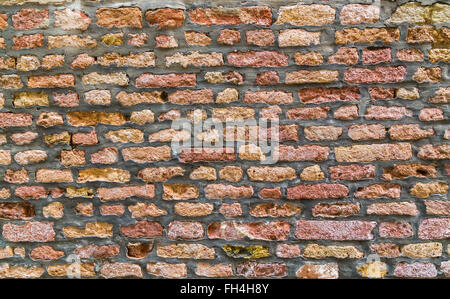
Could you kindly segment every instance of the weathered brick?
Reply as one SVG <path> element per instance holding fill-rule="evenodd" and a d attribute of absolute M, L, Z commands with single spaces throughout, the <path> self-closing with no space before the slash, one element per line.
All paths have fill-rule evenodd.
<path fill-rule="evenodd" d="M 351 215 L 356 214 L 360 211 L 360 207 L 359 203 L 333 203 L 335 204 L 321 203 L 323 204 L 318 204 L 313 207 L 312 212 L 313 216 L 316 217 L 320 216 L 321 217 L 331 218 L 342 217 L 346 217 Z"/>
<path fill-rule="evenodd" d="M 287 199 L 322 199 L 331 198 L 335 199 L 340 198 L 347 196 L 349 192 L 348 188 L 344 185 L 340 184 L 332 184 L 320 183 L 322 184 L 303 185 L 299 185 L 292 187 L 287 187 Z"/>
<path fill-rule="evenodd" d="M 314 240 L 370 240 L 373 238 L 372 231 L 376 226 L 376 222 L 362 221 L 335 221 L 299 220 L 296 224 L 295 236 L 299 239 Z"/>
<path fill-rule="evenodd" d="M 343 146 L 335 147 L 334 152 L 335 152 L 336 160 L 339 162 L 369 162 L 373 161 L 406 160 L 410 159 L 412 156 L 412 149 L 410 143 L 396 143 L 392 144 L 369 144 L 363 145 Z"/>
<path fill-rule="evenodd" d="M 116 27 L 117 28 L 127 27 L 142 28 L 142 13 L 140 9 L 135 7 L 122 7 L 118 8 L 101 8 L 96 11 L 97 22 L 95 23 L 99 26 L 110 28 Z"/>
<path fill-rule="evenodd" d="M 261 6 L 248 6 L 250 7 L 234 8 L 225 8 L 221 7 L 213 8 L 197 8 L 189 11 L 188 13 L 192 22 L 202 25 L 230 25 L 251 24 L 267 26 L 272 24 L 272 15 L 269 7 Z"/>

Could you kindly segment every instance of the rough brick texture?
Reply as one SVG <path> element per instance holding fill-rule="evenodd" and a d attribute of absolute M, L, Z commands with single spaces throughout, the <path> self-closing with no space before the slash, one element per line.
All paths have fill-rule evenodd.
<path fill-rule="evenodd" d="M 450 167 L 449 121 L 450 5 L 445 1 L 379 1 L 326 1 L 183 1 L 177 1 L 129 1 L 3 0 L 0 9 L 0 238 L 0 278 L 47 278 L 66 277 L 73 271 L 68 256 L 79 255 L 81 277 L 110 278 L 389 278 L 450 278 L 450 203 L 448 199 Z"/>

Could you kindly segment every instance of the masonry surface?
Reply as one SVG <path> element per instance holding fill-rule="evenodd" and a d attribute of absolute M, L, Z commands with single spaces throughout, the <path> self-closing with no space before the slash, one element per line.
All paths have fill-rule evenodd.
<path fill-rule="evenodd" d="M 449 120 L 450 5 L 442 1 L 411 2 L 403 1 L 245 1 L 226 1 L 217 6 L 189 1 L 166 7 L 151 1 L 132 1 L 1 0 L 0 11 L 0 278 L 56 278 L 77 275 L 100 278 L 198 278 L 202 277 L 325 278 L 450 278 L 450 202 L 448 198 L 448 179 L 450 172 Z M 263 163 L 267 157 L 251 133 L 272 137 L 267 128 L 246 126 L 241 145 L 173 150 L 171 140 L 207 140 L 214 144 L 225 138 L 215 129 L 206 129 L 198 134 L 170 127 L 174 121 L 185 118 L 192 124 L 213 118 L 217 122 L 267 119 L 280 122 L 277 163 Z"/>

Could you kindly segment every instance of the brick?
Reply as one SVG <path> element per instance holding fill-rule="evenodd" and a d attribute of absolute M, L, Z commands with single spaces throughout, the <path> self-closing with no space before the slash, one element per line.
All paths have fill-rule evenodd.
<path fill-rule="evenodd" d="M 378 83 L 399 82 L 404 80 L 406 73 L 406 67 L 402 66 L 395 67 L 378 67 L 373 69 L 355 68 L 351 68 L 344 72 L 344 81 L 351 83 Z"/>
<path fill-rule="evenodd" d="M 405 262 L 401 262 L 396 264 L 394 271 L 394 276 L 398 277 L 409 278 L 431 278 L 437 276 L 437 271 L 435 265 L 431 263 L 417 262 L 409 263 Z"/>
<path fill-rule="evenodd" d="M 56 260 L 64 256 L 65 255 L 64 251 L 55 250 L 53 247 L 47 245 L 43 245 L 41 246 L 35 247 L 30 253 L 30 257 L 34 260 L 47 260 L 45 261 L 52 260 Z"/>
<path fill-rule="evenodd" d="M 380 16 L 380 7 L 375 5 L 353 4 L 347 4 L 341 9 L 339 18 L 341 22 L 341 24 L 346 25 L 354 25 L 362 23 L 374 23 L 378 21 Z"/>
<path fill-rule="evenodd" d="M 264 199 L 268 199 L 270 198 L 277 199 L 281 198 L 281 190 L 278 186 L 277 188 L 265 188 L 261 189 L 258 193 L 259 197 L 263 198 Z"/>
<path fill-rule="evenodd" d="M 156 217 L 162 216 L 163 215 L 167 215 L 167 211 L 162 209 L 159 209 L 154 203 L 147 204 L 139 202 L 135 205 L 128 206 L 128 210 L 131 212 L 132 218 L 139 218 L 147 216 Z"/>
<path fill-rule="evenodd" d="M 224 29 L 220 31 L 217 41 L 222 44 L 227 45 L 233 45 L 240 42 L 241 38 L 240 32 L 236 30 L 226 29 Z"/>
<path fill-rule="evenodd" d="M 113 125 L 120 125 L 125 123 L 125 118 L 123 114 L 115 112 L 108 112 L 86 111 L 78 111 L 74 112 L 69 112 L 67 115 L 68 123 L 74 126 L 94 126 L 98 124 L 98 123 L 102 124 Z"/>
<path fill-rule="evenodd" d="M 292 187 L 287 187 L 287 199 L 322 199 L 331 198 L 335 199 L 340 198 L 347 196 L 349 192 L 347 187 L 345 185 L 337 184 L 329 184 L 324 183 L 320 184 L 304 185 L 299 185 Z"/>
<path fill-rule="evenodd" d="M 38 278 L 42 276 L 42 275 L 45 271 L 45 269 L 40 267 L 34 266 L 27 266 L 15 265 L 15 266 L 7 264 L 3 264 L 0 268 L 0 277 L 3 278 L 28 278 L 26 279 L 34 278 Z"/>
<path fill-rule="evenodd" d="M 184 55 L 181 53 L 177 53 L 171 56 L 166 56 L 166 66 L 169 67 L 173 64 L 178 64 L 185 68 L 189 66 L 200 67 L 208 67 L 221 66 L 224 64 L 223 57 L 222 53 L 215 53 L 217 52 L 207 53 L 192 52 L 189 54 Z"/>
<path fill-rule="evenodd" d="M 306 46 L 315 45 L 320 44 L 320 37 L 322 33 L 321 31 L 309 31 L 301 29 L 288 29 L 286 30 L 281 30 L 278 39 L 278 43 L 280 47 Z"/>
<path fill-rule="evenodd" d="M 257 217 L 287 217 L 301 213 L 301 209 L 298 207 L 288 203 L 282 204 L 265 203 L 263 204 L 259 204 L 255 205 L 250 208 L 250 215 Z"/>
<path fill-rule="evenodd" d="M 432 242 L 428 243 L 424 243 L 408 244 L 402 247 L 401 251 L 403 256 L 406 256 L 412 258 L 425 258 L 440 257 L 442 254 L 442 244 L 440 243 L 435 242 Z"/>
<path fill-rule="evenodd" d="M 379 256 L 389 258 L 394 258 L 400 256 L 400 253 L 399 246 L 395 244 L 391 243 L 375 243 L 370 245 L 370 247 L 371 251 L 376 252 Z"/>
<path fill-rule="evenodd" d="M 411 194 L 417 197 L 422 198 L 427 198 L 431 195 L 434 194 L 446 194 L 448 191 L 448 185 L 444 183 L 440 182 L 436 182 L 424 183 L 418 182 L 420 183 L 417 183 L 409 190 Z"/>
<path fill-rule="evenodd" d="M 315 141 L 326 140 L 337 140 L 342 134 L 342 128 L 333 126 L 312 126 L 310 127 L 305 127 L 304 132 L 305 138 L 309 140 Z"/>
<path fill-rule="evenodd" d="M 38 29 L 47 28 L 49 23 L 49 13 L 47 8 L 42 10 L 38 9 L 31 9 L 23 8 L 16 13 L 17 14 L 12 15 L 11 20 L 12 18 L 13 27 L 17 30 L 23 30 Z"/>
<path fill-rule="evenodd" d="M 38 57 L 33 55 L 23 55 L 17 58 L 16 68 L 17 70 L 26 71 L 30 71 L 38 69 L 40 66 L 40 62 Z"/>
<path fill-rule="evenodd" d="M 352 65 L 357 63 L 359 59 L 359 55 L 358 50 L 357 48 L 341 47 L 333 54 L 334 55 L 329 56 L 328 61 L 329 64 L 339 64 Z"/>
<path fill-rule="evenodd" d="M 65 87 L 74 86 L 75 82 L 75 77 L 71 74 L 60 74 L 56 75 L 50 76 L 45 75 L 39 76 L 32 76 L 28 77 L 28 81 L 27 86 L 31 88 L 46 88 L 61 87 Z"/>
<path fill-rule="evenodd" d="M 413 76 L 413 80 L 414 80 L 419 83 L 433 83 L 440 82 L 442 77 L 442 71 L 440 67 L 432 67 L 428 68 L 424 67 L 419 67 Z"/>
<path fill-rule="evenodd" d="M 363 257 L 364 253 L 356 247 L 352 246 L 323 246 L 316 244 L 308 244 L 305 248 L 303 252 L 303 256 L 308 258 L 321 259 L 328 258 L 332 257 L 340 259 L 344 259 L 348 258 L 355 259 L 359 259 Z"/>
<path fill-rule="evenodd" d="M 46 160 L 47 158 L 47 154 L 45 151 L 39 150 L 29 150 L 27 151 L 19 152 L 14 155 L 14 159 L 18 164 L 25 165 L 30 164 L 39 163 Z"/>
<path fill-rule="evenodd" d="M 335 9 L 334 9 L 327 5 L 314 4 L 308 5 L 304 5 L 298 4 L 294 6 L 284 6 L 280 7 L 279 11 L 279 15 L 277 20 L 275 24 L 280 24 L 287 23 L 298 26 L 321 26 L 333 23 L 335 18 Z"/>
<path fill-rule="evenodd" d="M 9 183 L 20 184 L 21 184 L 25 183 L 29 181 L 29 175 L 27 170 L 23 168 L 19 170 L 17 170 L 7 169 L 4 174 L 4 181 Z"/>
<path fill-rule="evenodd" d="M 300 89 L 298 92 L 299 97 L 301 102 L 306 103 L 323 103 L 341 101 L 347 102 L 348 101 L 359 101 L 360 93 L 358 87 L 325 88 L 320 87 L 318 88 L 308 88 Z"/>
<path fill-rule="evenodd" d="M 71 10 L 69 8 L 54 11 L 54 18 L 55 16 L 54 26 L 60 28 L 64 30 L 87 30 L 91 22 L 91 18 L 81 11 Z"/>
<path fill-rule="evenodd" d="M 20 76 L 16 75 L 1 75 L 0 78 L 0 88 L 7 89 L 18 89 L 23 87 L 23 84 L 21 79 Z"/>
<path fill-rule="evenodd" d="M 350 165 L 344 165 L 330 166 L 329 169 L 330 175 L 332 180 L 359 180 L 373 178 L 375 174 L 375 165 L 366 165 L 352 164 Z"/>
<path fill-rule="evenodd" d="M 400 32 L 398 28 L 366 28 L 362 29 L 356 28 L 347 28 L 342 30 L 337 30 L 335 33 L 335 38 L 336 44 L 361 43 L 373 43 L 377 41 L 381 41 L 384 43 L 391 43 L 400 39 Z"/>
<path fill-rule="evenodd" d="M 412 155 L 411 145 L 407 143 L 397 143 L 393 144 L 380 144 L 364 145 L 342 146 L 334 148 L 336 159 L 339 162 L 369 162 L 373 161 L 406 160 L 410 159 Z"/>
<path fill-rule="evenodd" d="M 100 275 L 106 278 L 116 278 L 133 277 L 142 278 L 143 276 L 142 271 L 140 266 L 136 264 L 126 263 L 121 263 L 117 262 L 113 263 L 108 263 L 108 262 L 101 265 L 100 270 Z"/>
<path fill-rule="evenodd" d="M 419 213 L 415 204 L 411 202 L 391 202 L 389 203 L 375 203 L 368 206 L 367 211 L 368 216 L 372 214 L 379 215 L 400 215 L 415 216 Z"/>
<path fill-rule="evenodd" d="M 234 218 L 242 216 L 242 208 L 241 204 L 238 203 L 228 204 L 225 203 L 220 206 L 219 211 L 224 217 L 229 218 Z"/>
<path fill-rule="evenodd" d="M 49 49 L 58 48 L 95 48 L 97 45 L 97 41 L 91 37 L 90 36 L 82 37 L 75 35 L 60 35 L 56 36 L 49 36 L 47 37 L 48 43 L 48 47 Z"/>
<path fill-rule="evenodd" d="M 306 65 L 310 66 L 321 65 L 323 62 L 323 56 L 318 52 L 313 51 L 315 52 L 309 52 L 305 54 L 299 53 L 298 52 L 294 54 L 294 59 L 296 64 L 301 65 Z"/>
<path fill-rule="evenodd" d="M 432 215 L 440 215 L 449 216 L 450 214 L 450 204 L 448 201 L 428 200 L 426 202 L 425 200 L 426 209 L 426 213 Z"/>
<path fill-rule="evenodd" d="M 247 223 L 225 222 L 222 223 L 216 222 L 209 224 L 208 229 L 208 235 L 209 239 L 239 240 L 243 239 L 247 237 L 251 239 L 266 240 L 286 240 L 290 230 L 288 222 L 273 221 L 275 222 L 251 222 Z"/>
<path fill-rule="evenodd" d="M 144 185 L 140 186 L 130 186 L 110 188 L 98 188 L 97 193 L 98 197 L 103 201 L 123 200 L 127 198 L 135 196 L 147 198 L 153 198 L 155 194 L 153 185 Z"/>
<path fill-rule="evenodd" d="M 313 217 L 319 217 L 317 216 L 328 218 L 345 217 L 356 214 L 360 211 L 359 203 L 333 203 L 335 204 L 321 203 L 323 204 L 318 204 L 313 207 L 312 211 Z"/>
<path fill-rule="evenodd" d="M 189 217 L 197 217 L 209 215 L 212 213 L 213 209 L 214 208 L 212 204 L 206 203 L 194 203 L 180 202 L 175 204 L 174 209 L 176 213 L 182 216 Z"/>
<path fill-rule="evenodd" d="M 281 145 L 278 149 L 279 153 L 279 160 L 282 161 L 323 161 L 327 159 L 329 154 L 330 150 L 327 146 L 312 145 L 298 146 L 297 147 L 291 146 L 285 146 Z"/>
<path fill-rule="evenodd" d="M 419 226 L 418 233 L 418 237 L 421 239 L 445 239 L 449 237 L 450 233 L 448 229 L 450 221 L 450 218 L 429 218 L 422 221 Z"/>
<path fill-rule="evenodd" d="M 417 155 L 419 158 L 429 160 L 434 160 L 449 159 L 450 157 L 450 145 L 446 144 L 434 145 L 430 144 L 426 144 L 426 145 L 421 146 Z"/>
<path fill-rule="evenodd" d="M 211 103 L 214 101 L 213 96 L 213 91 L 210 89 L 203 89 L 199 90 L 179 90 L 173 93 L 169 94 L 168 99 L 170 103 L 181 105 L 198 104 L 202 104 Z"/>
<path fill-rule="evenodd" d="M 407 238 L 413 236 L 413 230 L 412 225 L 406 222 L 383 222 L 379 224 L 379 234 L 381 238 Z"/>
<path fill-rule="evenodd" d="M 104 182 L 128 182 L 130 178 L 130 175 L 129 171 L 117 168 L 88 168 L 79 170 L 78 175 L 78 183 L 99 181 Z"/>
<path fill-rule="evenodd" d="M 242 52 L 236 51 L 228 54 L 227 57 L 228 63 L 233 66 L 242 67 L 263 67 L 261 66 L 269 67 L 288 66 L 288 56 L 282 53 L 274 51 L 252 51 Z"/>
<path fill-rule="evenodd" d="M 142 13 L 139 8 L 131 7 L 121 7 L 119 8 L 101 8 L 96 11 L 97 25 L 108 28 L 114 28 L 112 27 L 120 28 L 125 27 L 142 28 Z"/>
<path fill-rule="evenodd" d="M 211 199 L 219 199 L 230 198 L 234 199 L 243 198 L 250 198 L 253 194 L 253 188 L 250 186 L 236 186 L 221 184 L 208 184 L 204 189 L 205 194 L 206 198 Z"/>
<path fill-rule="evenodd" d="M 221 7 L 215 8 L 197 8 L 189 11 L 188 13 L 192 22 L 202 25 L 230 25 L 251 24 L 265 26 L 271 25 L 272 21 L 272 15 L 269 7 L 261 6 L 248 6 L 250 7 L 234 8 L 225 8 Z"/>
<path fill-rule="evenodd" d="M 401 61 L 413 62 L 414 61 L 423 61 L 424 59 L 424 54 L 421 50 L 412 48 L 413 49 L 402 49 L 397 51 L 397 58 Z"/>
<path fill-rule="evenodd" d="M 288 72 L 286 73 L 285 82 L 287 84 L 297 84 L 318 83 L 327 83 L 337 81 L 338 77 L 338 71 L 330 70 L 300 70 L 302 71 Z"/>
<path fill-rule="evenodd" d="M 422 177 L 436 177 L 437 173 L 435 166 L 431 164 L 415 163 L 411 163 L 409 164 L 396 164 L 392 167 L 384 169 L 383 179 L 387 180 L 398 179 L 403 179 L 411 176 Z"/>
<path fill-rule="evenodd" d="M 149 23 L 151 25 L 157 25 L 158 29 L 178 27 L 182 25 L 185 19 L 184 13 L 182 9 L 163 8 L 159 8 L 161 9 L 150 10 L 145 13 L 145 18 Z"/>
<path fill-rule="evenodd" d="M 204 230 L 202 224 L 199 222 L 188 222 L 176 221 L 172 221 L 167 228 L 167 237 L 172 240 L 182 239 L 183 240 L 200 239 L 204 237 Z"/>
<path fill-rule="evenodd" d="M 233 269 L 231 264 L 219 264 L 211 265 L 207 263 L 201 262 L 202 263 L 198 263 L 195 272 L 196 275 L 206 277 L 212 278 L 225 277 L 229 277 L 233 275 Z"/>
<path fill-rule="evenodd" d="M 0 202 L 0 218 L 5 219 L 30 219 L 34 217 L 35 215 L 35 210 L 33 205 L 29 203 L 25 202 Z"/>
<path fill-rule="evenodd" d="M 230 182 L 236 182 L 242 179 L 244 173 L 241 167 L 235 166 L 226 166 L 222 168 L 221 168 L 219 172 L 219 178 Z"/>
<path fill-rule="evenodd" d="M 120 230 L 123 235 L 134 238 L 149 238 L 157 236 L 162 236 L 163 230 L 163 228 L 159 222 L 152 222 L 144 220 L 140 220 L 142 221 L 137 221 L 136 224 L 132 225 L 125 226 L 121 226 Z"/>
<path fill-rule="evenodd" d="M 325 175 L 321 169 L 319 165 L 315 164 L 317 165 L 309 166 L 303 169 L 300 175 L 300 178 L 303 180 L 310 181 L 321 180 L 325 178 Z"/>
<path fill-rule="evenodd" d="M 192 185 L 178 184 L 164 184 L 163 187 L 164 190 L 163 199 L 168 200 L 181 200 L 194 199 L 198 197 L 198 189 L 197 187 Z"/>
<path fill-rule="evenodd" d="M 187 163 L 209 161 L 233 161 L 236 159 L 235 154 L 233 148 L 182 148 L 179 157 L 180 162 Z"/>
<path fill-rule="evenodd" d="M 247 43 L 251 45 L 262 46 L 269 46 L 274 45 L 275 41 L 275 37 L 273 31 L 269 29 L 259 29 L 257 30 L 250 30 L 246 31 L 246 37 Z"/>
<path fill-rule="evenodd" d="M 18 225 L 9 223 L 3 225 L 2 233 L 4 238 L 11 242 L 45 242 L 54 241 L 55 236 L 55 232 L 53 228 L 53 222 L 26 222 L 22 225 Z"/>
<path fill-rule="evenodd" d="M 381 197 L 394 198 L 400 198 L 401 192 L 401 186 L 396 184 L 374 184 L 358 188 L 354 195 L 355 195 L 356 198 L 377 198 Z"/>
<path fill-rule="evenodd" d="M 128 55 L 124 55 L 113 52 L 114 53 L 107 53 L 100 57 L 97 57 L 96 63 L 102 66 L 109 66 L 113 64 L 119 67 L 125 66 L 138 67 L 151 67 L 155 66 L 156 57 L 153 52 L 129 53 Z M 112 81 L 118 81 L 122 80 L 125 81 L 125 74 L 121 73 L 103 74 L 92 73 L 84 79 L 86 77 L 83 77 L 83 84 L 101 84 L 101 82 L 93 83 L 97 80 L 98 81 L 105 81 L 104 84 L 113 84 Z M 125 83 L 114 83 L 121 85 L 121 84 L 126 85 Z M 92 83 L 88 81 L 93 81 Z"/>
<path fill-rule="evenodd" d="M 362 221 L 335 221 L 299 220 L 296 224 L 296 230 L 295 235 L 298 239 L 315 240 L 366 240 L 370 240 L 373 238 L 372 231 L 376 226 L 376 222 Z"/>
<path fill-rule="evenodd" d="M 182 258 L 187 259 L 185 258 L 198 259 L 214 259 L 215 255 L 215 250 L 204 245 L 200 244 L 173 244 L 169 245 L 158 245 L 157 250 L 157 256 L 165 258 Z"/>
<path fill-rule="evenodd" d="M 159 262 L 155 263 L 148 263 L 146 267 L 146 269 L 149 274 L 161 277 L 168 278 L 182 278 L 187 276 L 187 268 L 186 264 L 181 263 L 179 264 L 171 264 Z"/>
<path fill-rule="evenodd" d="M 241 74 L 237 72 L 229 72 L 225 73 L 217 72 L 207 72 L 204 77 L 207 82 L 210 83 L 214 84 L 221 83 L 232 83 L 237 85 L 241 85 L 242 84 L 244 80 L 244 76 Z"/>
<path fill-rule="evenodd" d="M 329 263 L 327 264 L 306 264 L 300 267 L 296 272 L 296 277 L 304 279 L 336 279 L 339 277 L 339 273 L 338 264 L 334 263 Z"/>
<path fill-rule="evenodd" d="M 305 108 L 295 108 L 287 110 L 286 114 L 289 120 L 303 120 L 322 119 L 327 118 L 328 112 L 330 109 L 330 107 L 317 106 L 319 107 Z"/>
<path fill-rule="evenodd" d="M 128 243 L 127 248 L 127 257 L 135 259 L 141 259 L 146 257 L 153 249 L 153 242 L 147 243 L 142 243 L 138 242 L 136 243 Z"/>
<path fill-rule="evenodd" d="M 350 120 L 354 119 L 358 117 L 358 106 L 354 105 L 346 105 L 348 106 L 344 106 L 340 107 L 334 111 L 334 115 L 333 113 L 334 118 L 344 120 Z"/>

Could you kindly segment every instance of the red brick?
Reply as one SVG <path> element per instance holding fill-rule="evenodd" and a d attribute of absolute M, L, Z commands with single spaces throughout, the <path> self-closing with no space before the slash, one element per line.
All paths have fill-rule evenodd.
<path fill-rule="evenodd" d="M 170 74 L 158 75 L 147 73 L 145 73 L 136 78 L 135 85 L 137 88 L 148 87 L 156 88 L 157 87 L 183 87 L 196 86 L 196 74 Z"/>
<path fill-rule="evenodd" d="M 450 218 L 430 218 L 423 220 L 420 224 L 418 231 L 418 237 L 421 239 L 445 239 L 450 237 Z"/>
<path fill-rule="evenodd" d="M 349 192 L 347 186 L 340 184 L 328 184 L 322 183 L 324 184 L 300 185 L 295 186 L 287 188 L 287 199 L 322 199 L 331 198 L 336 199 L 341 198 L 347 196 Z"/>
<path fill-rule="evenodd" d="M 127 27 L 142 28 L 142 13 L 140 9 L 135 7 L 121 7 L 119 8 L 101 8 L 96 11 L 97 25 L 102 27 L 111 28 L 115 27 L 118 28 Z"/>
<path fill-rule="evenodd" d="M 228 63 L 233 66 L 242 67 L 271 67 L 288 66 L 288 56 L 282 53 L 274 51 L 250 51 L 244 52 L 236 51 L 228 54 L 227 57 Z"/>
<path fill-rule="evenodd" d="M 379 67 L 371 69 L 359 68 L 351 68 L 345 71 L 344 76 L 344 81 L 351 83 L 381 83 L 400 82 L 404 80 L 406 75 L 406 66 L 390 66 L 388 67 Z"/>
<path fill-rule="evenodd" d="M 42 10 L 38 9 L 30 9 L 24 8 L 19 10 L 16 14 L 12 15 L 12 19 L 13 25 L 16 30 L 27 30 L 39 28 L 47 28 L 49 23 L 49 12 L 47 8 Z"/>
<path fill-rule="evenodd" d="M 332 180 L 359 180 L 373 178 L 375 174 L 375 165 L 366 165 L 352 164 L 350 165 L 345 165 L 331 166 L 329 167 L 330 175 Z"/>
<path fill-rule="evenodd" d="M 236 265 L 236 275 L 243 276 L 246 278 L 257 278 L 278 277 L 284 277 L 288 275 L 287 268 L 286 264 L 282 263 L 260 263 L 251 261 L 253 262 L 240 263 Z"/>
<path fill-rule="evenodd" d="M 279 161 L 323 161 L 327 159 L 330 152 L 329 148 L 325 146 L 314 145 L 296 146 L 298 147 L 280 145 L 278 150 L 279 152 Z"/>
<path fill-rule="evenodd" d="M 150 238 L 158 236 L 162 236 L 163 232 L 163 228 L 159 222 L 143 220 L 137 221 L 135 225 L 121 226 L 120 230 L 122 234 L 128 237 L 137 238 Z"/>
<path fill-rule="evenodd" d="M 275 222 L 248 222 L 244 223 L 228 222 L 214 222 L 208 225 L 208 235 L 209 239 L 239 240 L 241 240 L 247 237 L 251 239 L 264 240 L 270 241 L 271 240 L 287 240 L 290 229 L 288 222 L 273 221 Z"/>
<path fill-rule="evenodd" d="M 362 51 L 362 58 L 363 64 L 374 64 L 386 62 L 390 62 L 392 59 L 392 52 L 391 48 L 367 48 Z"/>
<path fill-rule="evenodd" d="M 147 21 L 148 21 L 150 25 L 157 25 L 158 29 L 178 27 L 182 25 L 185 19 L 184 13 L 182 9 L 163 8 L 159 8 L 161 9 L 150 10 L 146 12 L 145 17 Z"/>
<path fill-rule="evenodd" d="M 251 7 L 233 8 L 225 8 L 221 7 L 215 8 L 197 8 L 189 11 L 189 16 L 192 22 L 202 25 L 229 25 L 250 24 L 266 26 L 271 25 L 272 21 L 272 15 L 269 7 L 261 6 L 249 6 Z"/>
<path fill-rule="evenodd" d="M 203 238 L 204 234 L 204 230 L 202 224 L 199 222 L 188 222 L 176 221 L 172 221 L 167 228 L 167 238 L 174 240 L 180 239 L 184 240 L 199 239 Z"/>
<path fill-rule="evenodd" d="M 396 265 L 394 271 L 394 276 L 398 277 L 409 278 L 432 278 L 437 276 L 437 271 L 435 265 L 431 263 L 418 262 L 410 263 L 405 262 L 401 262 Z"/>
<path fill-rule="evenodd" d="M 376 222 L 362 221 L 335 221 L 299 220 L 296 224 L 296 230 L 295 235 L 298 239 L 315 240 L 333 240 L 337 241 L 352 240 L 369 240 L 373 239 L 372 231 L 376 226 Z"/>
<path fill-rule="evenodd" d="M 406 222 L 383 222 L 379 224 L 379 234 L 381 238 L 407 238 L 413 236 L 414 233 L 411 224 L 410 224 Z"/>
<path fill-rule="evenodd" d="M 54 241 L 55 236 L 55 232 L 53 228 L 53 222 L 26 222 L 22 225 L 9 223 L 3 225 L 3 229 L 2 233 L 4 238 L 11 242 L 45 242 Z"/>
<path fill-rule="evenodd" d="M 352 101 L 359 101 L 360 92 L 358 87 L 354 87 L 346 86 L 347 87 L 333 88 L 325 88 L 321 87 L 317 88 L 310 88 L 300 89 L 298 92 L 299 97 L 301 102 L 306 103 L 324 103 L 340 101 L 345 101 L 343 102 Z"/>
<path fill-rule="evenodd" d="M 15 36 L 13 37 L 13 41 L 14 45 L 13 45 L 12 49 L 16 50 L 29 49 L 33 49 L 37 47 L 42 47 L 44 38 L 43 34 L 39 33 L 35 33 L 37 34 L 27 35 Z"/>

